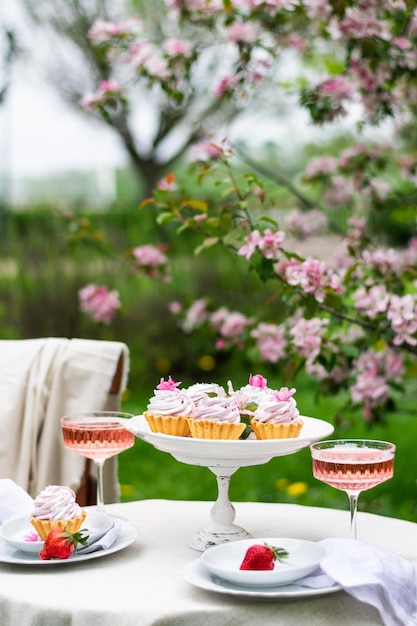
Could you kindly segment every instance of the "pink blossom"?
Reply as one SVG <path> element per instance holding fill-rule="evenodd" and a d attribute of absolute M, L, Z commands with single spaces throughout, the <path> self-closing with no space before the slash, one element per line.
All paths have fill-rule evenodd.
<path fill-rule="evenodd" d="M 316 178 L 320 176 L 332 174 L 335 172 L 337 165 L 337 160 L 333 157 L 322 155 L 324 156 L 315 157 L 310 160 L 306 168 L 305 177 L 308 181 Z"/>
<path fill-rule="evenodd" d="M 276 231 L 274 232 L 267 228 L 262 235 L 258 230 L 251 231 L 244 239 L 245 243 L 238 251 L 238 255 L 243 256 L 248 260 L 249 260 L 257 248 L 266 259 L 273 259 L 277 258 L 281 247 L 285 238 L 285 233 L 282 231 Z"/>
<path fill-rule="evenodd" d="M 363 285 L 354 292 L 353 296 L 355 303 L 355 308 L 364 313 L 370 318 L 375 318 L 379 313 L 384 313 L 387 309 L 389 298 L 385 285 L 374 285 L 368 289 Z"/>
<path fill-rule="evenodd" d="M 142 22 L 137 18 L 130 18 L 126 20 L 118 23 L 101 20 L 103 19 L 97 19 L 94 23 L 89 32 L 89 37 L 94 44 L 106 43 L 114 39 L 125 39 L 137 35 Z"/>
<path fill-rule="evenodd" d="M 236 75 L 230 73 L 230 75 L 223 77 L 219 82 L 214 91 L 214 95 L 216 99 L 221 99 L 226 93 L 231 91 L 234 87 L 238 79 Z"/>
<path fill-rule="evenodd" d="M 249 43 L 253 43 L 257 40 L 258 36 L 257 30 L 252 23 L 248 22 L 233 22 L 227 29 L 227 36 L 229 40 L 234 43 L 240 43 L 238 42 Z"/>
<path fill-rule="evenodd" d="M 370 192 L 371 196 L 378 200 L 383 200 L 387 197 L 391 190 L 391 186 L 388 182 L 383 180 L 379 178 L 373 177 L 369 182 L 367 190 Z"/>
<path fill-rule="evenodd" d="M 138 246 L 132 249 L 132 254 L 138 267 L 149 268 L 158 268 L 162 266 L 165 266 L 168 260 L 165 254 L 158 247 L 148 244 L 149 245 Z"/>
<path fill-rule="evenodd" d="M 238 253 L 239 256 L 244 256 L 248 261 L 252 257 L 262 237 L 258 230 L 253 230 L 249 234 L 245 236 L 244 240 L 246 243 L 239 248 Z"/>
<path fill-rule="evenodd" d="M 223 149 L 218 145 L 210 141 L 204 141 L 196 143 L 192 147 L 195 157 L 202 160 L 211 159 L 220 159 L 224 154 Z"/>
<path fill-rule="evenodd" d="M 24 536 L 24 541 L 31 542 L 36 542 L 40 541 L 39 537 L 38 536 L 35 532 L 31 532 Z"/>
<path fill-rule="evenodd" d="M 203 325 L 207 320 L 209 316 L 207 309 L 207 299 L 202 298 L 195 301 L 191 305 L 186 312 L 185 318 L 181 325 L 182 330 L 187 333 Z"/>
<path fill-rule="evenodd" d="M 173 191 L 177 188 L 175 176 L 172 172 L 168 172 L 157 184 L 157 188 L 160 189 L 168 191 Z"/>
<path fill-rule="evenodd" d="M 90 284 L 78 291 L 79 299 L 81 311 L 92 316 L 93 320 L 97 322 L 102 322 L 109 325 L 121 307 L 118 290 L 110 291 L 104 286 L 98 286 L 94 284 Z"/>
<path fill-rule="evenodd" d="M 340 22 L 332 21 L 331 26 L 332 32 L 335 37 L 353 38 L 368 38 L 379 37 L 389 39 L 389 33 L 384 22 L 378 19 L 375 10 L 367 6 L 346 7 L 343 18 Z"/>
<path fill-rule="evenodd" d="M 313 362 L 320 352 L 322 342 L 322 338 L 329 321 L 328 319 L 312 318 L 310 319 L 300 318 L 290 330 L 289 333 L 293 338 L 293 344 L 294 346 L 302 357 L 307 359 L 307 363 Z"/>
<path fill-rule="evenodd" d="M 267 379 L 261 375 L 260 374 L 252 375 L 252 373 L 249 377 L 249 385 L 259 388 L 264 389 L 267 385 Z"/>
<path fill-rule="evenodd" d="M 351 180 L 341 175 L 336 175 L 331 177 L 330 184 L 324 195 L 323 200 L 327 206 L 336 208 L 351 201 L 354 193 L 354 186 Z"/>
<path fill-rule="evenodd" d="M 174 390 L 179 386 L 181 385 L 181 382 L 174 382 L 174 381 L 170 375 L 167 381 L 165 381 L 163 377 L 160 379 L 160 383 L 156 386 L 156 389 L 161 390 Z"/>
<path fill-rule="evenodd" d="M 217 328 L 221 336 L 225 338 L 233 338 L 237 337 L 243 333 L 251 323 L 250 319 L 241 313 L 236 311 L 227 311 L 227 314 L 222 316 L 221 324 L 220 322 L 219 324 L 215 313 L 210 318 L 211 325 Z"/>
<path fill-rule="evenodd" d="M 182 306 L 180 302 L 176 301 L 171 301 L 168 305 L 168 309 L 173 315 L 177 315 L 181 313 L 182 309 Z"/>
<path fill-rule="evenodd" d="M 281 402 L 283 401 L 285 402 L 289 400 L 295 394 L 296 390 L 295 388 L 282 387 L 280 390 L 274 391 L 274 396 L 276 400 Z"/>
<path fill-rule="evenodd" d="M 393 341 L 394 345 L 400 345 L 406 343 L 413 346 L 417 345 L 417 295 L 408 294 L 402 297 L 395 295 L 391 296 L 386 318 L 391 322 L 391 326 L 395 334 Z"/>
<path fill-rule="evenodd" d="M 152 57 L 154 53 L 154 49 L 150 42 L 146 41 L 138 41 L 133 44 L 129 49 L 129 57 L 133 68 L 139 70 L 144 67 L 148 60 Z"/>
<path fill-rule="evenodd" d="M 184 56 L 186 57 L 190 55 L 192 51 L 192 46 L 190 42 L 184 40 L 174 39 L 168 39 L 164 41 L 163 46 L 164 51 L 171 57 L 180 56 Z"/>
<path fill-rule="evenodd" d="M 328 96 L 335 105 L 340 105 L 341 102 L 346 99 L 350 99 L 355 92 L 355 87 L 345 76 L 339 76 L 328 80 L 321 84 L 321 89 L 323 93 Z"/>
<path fill-rule="evenodd" d="M 348 221 L 348 231 L 346 235 L 346 239 L 348 243 L 351 247 L 357 248 L 361 243 L 366 233 L 365 231 L 366 227 L 366 222 L 363 218 L 353 217 Z"/>
<path fill-rule="evenodd" d="M 121 95 L 122 88 L 118 81 L 114 80 L 100 82 L 99 86 L 96 92 L 86 94 L 81 98 L 80 103 L 83 108 L 88 111 L 100 106 L 104 106 L 108 102 L 113 100 L 115 96 Z"/>
<path fill-rule="evenodd" d="M 318 302 L 323 302 L 326 296 L 326 289 L 329 288 L 337 293 L 341 293 L 342 289 L 337 275 L 328 271 L 324 263 L 316 259 L 308 259 L 301 262 L 296 259 L 292 259 L 285 269 L 285 276 L 289 284 L 293 286 L 300 286 L 304 292 L 313 294 L 315 298 Z"/>
<path fill-rule="evenodd" d="M 266 229 L 263 234 L 258 244 L 258 247 L 262 254 L 262 256 L 268 259 L 274 259 L 276 258 L 285 238 L 285 233 L 282 231 L 276 231 L 274 232 L 269 229 Z"/>
<path fill-rule="evenodd" d="M 285 331 L 284 327 L 269 323 L 260 323 L 257 327 L 251 331 L 251 337 L 256 338 L 256 344 L 260 354 L 260 359 L 267 362 L 276 363 L 285 356 L 285 351 L 287 344 L 285 337 Z"/>
<path fill-rule="evenodd" d="M 323 212 L 316 209 L 305 211 L 295 208 L 290 212 L 286 218 L 285 223 L 288 229 L 300 239 L 305 239 L 310 236 L 317 235 L 323 233 L 328 224 L 328 218 Z"/>
<path fill-rule="evenodd" d="M 303 3 L 308 16 L 313 19 L 321 18 L 326 23 L 331 15 L 331 7 L 329 4 L 328 0 L 304 0 Z"/>
<path fill-rule="evenodd" d="M 357 375 L 356 382 L 350 387 L 350 391 L 353 402 L 362 403 L 368 408 L 374 408 L 386 402 L 388 396 L 389 388 L 385 378 L 377 374 L 376 370 L 368 370 Z"/>
<path fill-rule="evenodd" d="M 381 248 L 374 249 L 374 251 L 368 250 L 363 250 L 362 258 L 364 265 L 378 270 L 383 274 L 394 272 L 397 272 L 401 265 L 401 257 L 400 253 L 392 248 Z"/>

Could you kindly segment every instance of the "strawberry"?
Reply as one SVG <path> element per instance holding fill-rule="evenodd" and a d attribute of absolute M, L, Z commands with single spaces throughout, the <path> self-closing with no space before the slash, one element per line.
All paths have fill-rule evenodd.
<path fill-rule="evenodd" d="M 284 548 L 278 548 L 264 543 L 264 545 L 256 544 L 249 547 L 240 566 L 240 570 L 273 570 L 275 561 L 276 559 L 280 561 L 290 555 Z"/>
<path fill-rule="evenodd" d="M 86 545 L 89 535 L 83 535 L 83 531 L 75 533 L 71 533 L 61 529 L 55 529 L 50 531 L 44 543 L 43 549 L 39 553 L 40 558 L 43 560 L 49 560 L 53 558 L 64 559 L 68 559 L 76 549 L 78 544 Z"/>

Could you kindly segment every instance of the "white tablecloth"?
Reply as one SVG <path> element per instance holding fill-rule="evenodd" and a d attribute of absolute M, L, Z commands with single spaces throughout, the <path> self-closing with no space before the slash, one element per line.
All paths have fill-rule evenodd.
<path fill-rule="evenodd" d="M 182 575 L 182 568 L 201 555 L 188 546 L 197 531 L 210 523 L 211 502 L 185 502 L 158 500 L 108 505 L 107 512 L 125 518 L 138 527 L 139 535 L 136 541 L 122 551 L 100 558 L 72 565 L 44 566 L 25 566 L 0 563 L 0 626 L 224 626 L 269 626 L 273 624 L 293 626 L 304 624 L 311 626 L 381 626 L 382 622 L 376 610 L 355 600 L 342 591 L 318 597 L 268 601 L 228 596 L 201 590 L 189 584 Z M 316 540 L 331 536 L 348 537 L 348 512 L 294 505 L 255 503 L 234 503 L 236 514 L 235 523 L 246 528 L 254 537 L 271 536 L 292 537 Z M 407 558 L 417 560 L 417 524 L 369 514 L 360 513 L 358 517 L 358 533 L 361 540 L 390 549 Z"/>

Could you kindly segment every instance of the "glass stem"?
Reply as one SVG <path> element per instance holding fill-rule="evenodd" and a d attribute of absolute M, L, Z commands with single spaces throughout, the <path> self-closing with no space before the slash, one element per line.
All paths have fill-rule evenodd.
<path fill-rule="evenodd" d="M 357 539 L 357 509 L 359 493 L 353 492 L 348 493 L 350 510 L 350 537 L 353 539 Z"/>
<path fill-rule="evenodd" d="M 104 506 L 103 483 L 103 476 L 104 460 L 96 460 L 97 472 L 97 503 L 96 510 L 100 512 L 104 512 Z"/>

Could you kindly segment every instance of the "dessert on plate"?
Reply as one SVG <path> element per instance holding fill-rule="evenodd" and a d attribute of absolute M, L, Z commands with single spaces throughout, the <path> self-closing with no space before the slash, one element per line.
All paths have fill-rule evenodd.
<path fill-rule="evenodd" d="M 235 391 L 231 381 L 228 381 L 228 387 L 229 395 L 234 397 L 240 409 L 241 416 L 249 418 L 253 417 L 254 411 L 262 401 L 264 401 L 267 396 L 273 393 L 273 390 L 267 386 L 267 379 L 259 374 L 251 375 L 249 377 L 249 382 Z"/>
<path fill-rule="evenodd" d="M 299 436 L 303 423 L 295 400 L 293 396 L 296 390 L 283 387 L 279 390 L 274 391 L 266 396 L 255 409 L 251 425 L 257 439 L 295 438 Z"/>
<path fill-rule="evenodd" d="M 152 432 L 178 436 L 188 436 L 190 432 L 188 420 L 193 414 L 195 409 L 195 405 L 193 400 L 184 389 L 177 389 L 181 383 L 176 383 L 170 376 L 167 382 L 162 378 L 160 382 L 154 390 L 154 394 L 150 399 L 144 415 Z"/>
<path fill-rule="evenodd" d="M 226 393 L 223 387 L 217 383 L 208 383 L 202 382 L 190 385 L 186 390 L 187 393 L 192 399 L 196 404 L 201 400 L 206 398 L 207 395 L 212 396 L 217 396 L 226 397 Z"/>
<path fill-rule="evenodd" d="M 239 408 L 234 398 L 226 396 L 210 396 L 206 394 L 206 398 L 201 398 L 196 404 L 194 414 L 188 421 L 192 438 L 218 439 L 239 439 L 246 427 L 245 423 L 241 421 Z"/>
<path fill-rule="evenodd" d="M 86 516 L 86 512 L 76 501 L 76 493 L 68 486 L 49 485 L 43 490 L 39 494 L 34 501 L 34 507 L 30 517 L 30 522 L 35 529 L 40 539 L 45 540 L 51 530 L 60 529 L 70 533 L 76 533 L 80 528 Z"/>

